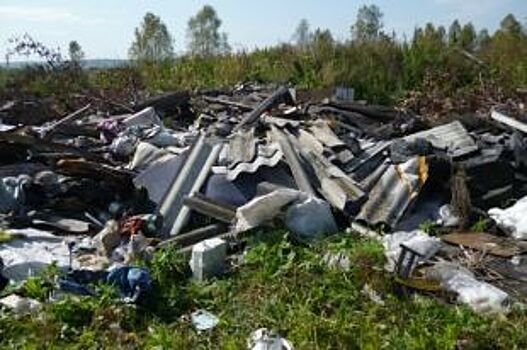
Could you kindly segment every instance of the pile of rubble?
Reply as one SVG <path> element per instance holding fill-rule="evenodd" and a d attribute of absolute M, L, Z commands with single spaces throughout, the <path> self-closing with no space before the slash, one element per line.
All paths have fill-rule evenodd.
<path fill-rule="evenodd" d="M 508 209 L 497 209 L 527 195 L 527 177 L 525 152 L 527 125 L 496 110 L 481 128 L 468 131 L 460 120 L 428 129 L 421 118 L 401 110 L 355 102 L 349 89 L 339 89 L 336 95 L 319 102 L 307 100 L 290 88 L 245 84 L 228 91 L 211 91 L 196 95 L 175 93 L 153 98 L 119 115 L 102 114 L 89 105 L 61 119 L 30 125 L 27 117 L 21 123 L 9 114 L 9 108 L 3 108 L 4 124 L 0 123 L 0 255 L 4 265 L 3 276 L 13 281 L 21 281 L 52 263 L 69 272 L 68 277 L 57 282 L 59 290 L 90 295 L 86 282 L 105 278 L 109 283 L 124 279 L 132 282 L 120 288 L 125 299 L 135 302 L 151 288 L 148 271 L 130 266 L 136 258 L 148 259 L 158 248 L 176 244 L 189 258 L 194 277 L 201 279 L 223 272 L 226 256 L 255 228 L 282 223 L 300 243 L 308 243 L 347 229 L 381 239 L 385 245 L 389 268 L 398 273 L 401 284 L 415 290 L 415 278 L 438 282 L 441 289 L 457 293 L 458 299 L 480 310 L 504 310 L 512 292 L 517 300 L 522 300 L 522 279 L 526 278 L 527 266 L 522 257 L 527 231 L 521 212 L 526 200 L 521 200 Z M 469 233 L 469 226 L 480 219 L 488 220 L 486 233 Z M 435 238 L 421 231 L 425 222 L 439 234 Z M 477 270 L 466 263 L 480 251 Z"/>

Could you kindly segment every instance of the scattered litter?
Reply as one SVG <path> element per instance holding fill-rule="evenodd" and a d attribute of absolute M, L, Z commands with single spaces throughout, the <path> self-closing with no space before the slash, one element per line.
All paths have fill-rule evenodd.
<path fill-rule="evenodd" d="M 294 348 L 292 344 L 286 339 L 278 335 L 271 332 L 265 328 L 260 328 L 252 333 L 247 342 L 248 350 L 293 350 Z"/>
<path fill-rule="evenodd" d="M 383 245 L 385 249 L 385 253 L 387 260 L 385 267 L 386 271 L 395 271 L 402 251 L 401 245 L 408 247 L 419 254 L 415 262 L 418 263 L 423 260 L 423 257 L 431 257 L 440 249 L 441 243 L 438 238 L 428 236 L 427 234 L 421 231 L 406 232 L 402 231 L 387 235 L 382 238 Z"/>
<path fill-rule="evenodd" d="M 40 302 L 36 300 L 19 296 L 15 294 L 13 294 L 0 299 L 0 305 L 8 309 L 12 310 L 15 314 L 20 315 L 31 314 L 35 314 L 39 312 L 42 306 Z"/>
<path fill-rule="evenodd" d="M 340 269 L 345 271 L 349 271 L 351 267 L 351 261 L 348 255 L 344 252 L 339 252 L 335 253 L 329 252 L 323 256 L 323 262 L 329 267 L 335 269 Z"/>
<path fill-rule="evenodd" d="M 32 229 L 26 229 L 20 230 L 12 229 L 7 232 L 17 235 L 16 239 L 0 244 L 0 257 L 4 263 L 4 276 L 14 281 L 21 281 L 30 276 L 34 276 L 54 262 L 61 270 L 67 270 L 70 264 L 70 257 L 69 250 L 63 239 L 48 232 Z M 78 263 L 74 261 L 72 266 L 77 267 Z"/>
<path fill-rule="evenodd" d="M 219 322 L 219 318 L 213 314 L 205 310 L 197 310 L 191 314 L 191 320 L 194 327 L 199 331 L 206 331 L 211 329 L 215 327 Z"/>
<path fill-rule="evenodd" d="M 287 86 L 244 84 L 235 88 L 193 93 L 170 93 L 146 99 L 132 106 L 118 102 L 118 109 L 104 110 L 99 100 L 86 101 L 64 117 L 54 119 L 46 112 L 15 113 L 16 102 L 3 105 L 0 132 L 0 255 L 5 265 L 4 278 L 19 282 L 53 264 L 70 275 L 79 271 L 107 272 L 108 265 L 114 267 L 101 279 L 118 287 L 124 302 L 136 303 L 148 295 L 152 287 L 149 271 L 131 266 L 136 259 L 149 260 L 156 249 L 175 244 L 188 259 L 194 278 L 199 281 L 223 275 L 228 269 L 228 255 L 245 246 L 247 236 L 265 226 L 285 226 L 299 242 L 312 242 L 348 229 L 384 243 L 388 269 L 408 286 L 419 286 L 420 277 L 412 276 L 415 267 L 434 263 L 440 247 L 458 252 L 468 248 L 491 259 L 477 261 L 482 265 L 499 265 L 496 261 L 523 255 L 526 247 L 516 240 L 527 240 L 527 189 L 526 124 L 495 107 L 490 112 L 485 129 L 455 121 L 437 126 L 409 111 L 355 102 L 353 87 L 338 87 L 332 96 L 320 101 L 296 99 L 297 92 Z M 505 301 L 504 293 L 468 273 L 442 269 L 438 278 L 444 288 L 459 293 L 459 300 L 478 310 L 497 310 Z M 512 238 L 495 236 L 495 227 L 481 234 L 461 232 L 474 217 L 485 216 L 487 209 L 491 219 Z M 255 333 L 250 349 L 288 348 L 287 341 L 262 329 Z M 85 295 L 94 295 L 84 282 L 67 278 L 56 281 L 60 290 Z M 350 258 L 340 253 L 328 254 L 322 259 L 332 268 L 350 270 Z M 419 230 L 426 220 L 441 237 L 432 237 Z M 367 285 L 364 292 L 375 302 L 382 302 Z M 429 291 L 437 286 L 424 282 L 419 289 Z M 510 275 L 523 276 L 520 263 Z M 459 256 L 445 254 L 454 263 L 463 259 Z M 519 200 L 506 210 L 496 207 Z M 29 101 L 30 105 L 43 107 L 44 102 Z"/>
<path fill-rule="evenodd" d="M 446 204 L 446 205 L 441 206 L 439 210 L 439 219 L 437 220 L 437 224 L 448 228 L 452 227 L 456 227 L 459 226 L 461 221 L 459 217 L 454 214 L 453 209 L 450 204 Z"/>
<path fill-rule="evenodd" d="M 362 293 L 366 296 L 374 303 L 381 306 L 384 306 L 384 301 L 377 291 L 375 291 L 369 284 L 365 284 L 362 290 Z"/>
<path fill-rule="evenodd" d="M 446 262 L 438 263 L 428 270 L 428 277 L 435 280 L 439 281 L 445 290 L 456 293 L 458 297 L 458 302 L 465 304 L 471 307 L 474 311 L 482 313 L 506 313 L 509 309 L 509 298 L 508 294 L 489 283 L 478 281 L 470 271 L 455 264 Z"/>
<path fill-rule="evenodd" d="M 524 197 L 519 200 L 512 206 L 506 209 L 493 208 L 488 211 L 489 216 L 502 228 L 514 238 L 521 240 L 527 240 L 527 215 L 524 214 L 527 213 L 527 197 Z"/>

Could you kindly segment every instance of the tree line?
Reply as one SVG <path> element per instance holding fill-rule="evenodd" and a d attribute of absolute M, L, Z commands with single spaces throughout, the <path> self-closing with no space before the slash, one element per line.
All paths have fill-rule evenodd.
<path fill-rule="evenodd" d="M 446 27 L 428 23 L 415 29 L 411 36 L 402 38 L 384 28 L 384 16 L 380 8 L 374 5 L 362 6 L 349 29 L 348 40 L 336 40 L 330 30 L 323 28 L 312 28 L 308 20 L 302 19 L 292 34 L 290 42 L 251 51 L 232 51 L 226 33 L 221 31 L 222 22 L 213 7 L 206 5 L 188 21 L 187 36 L 187 53 L 175 56 L 174 40 L 165 23 L 155 14 L 147 13 L 136 30 L 128 53 L 134 64 L 121 70 L 101 70 L 88 72 L 80 80 L 78 75 L 71 81 L 82 89 L 90 88 L 127 91 L 131 89 L 144 89 L 157 92 L 171 90 L 211 88 L 230 86 L 242 81 L 276 82 L 291 83 L 300 88 L 325 88 L 340 85 L 353 87 L 358 98 L 380 103 L 391 103 L 414 92 L 432 91 L 439 101 L 445 97 L 459 99 L 468 94 L 482 94 L 492 91 L 501 96 L 511 96 L 519 91 L 527 92 L 527 28 L 512 14 L 505 15 L 494 34 L 485 29 L 478 30 L 472 23 L 462 23 L 456 20 Z M 23 52 L 35 51 L 54 60 L 57 53 L 46 49 L 38 43 L 23 41 L 16 46 Z M 49 78 L 43 73 L 40 84 L 33 71 L 31 75 L 32 89 L 44 95 L 58 79 Z M 85 56 L 78 42 L 71 42 L 69 48 L 70 61 L 77 64 Z M 72 91 L 76 88 L 69 85 L 67 91 Z"/>
<path fill-rule="evenodd" d="M 411 37 L 400 38 L 393 32 L 386 32 L 383 22 L 384 16 L 380 8 L 374 4 L 360 7 L 355 22 L 349 26 L 349 38 L 344 41 L 335 40 L 330 30 L 323 28 L 312 29 L 308 21 L 304 19 L 300 21 L 289 42 L 253 51 L 231 53 L 226 34 L 220 32 L 221 21 L 212 7 L 206 6 L 188 22 L 188 54 L 174 58 L 172 40 L 165 26 L 159 18 L 151 14 L 146 15 L 141 26 L 137 30 L 129 56 L 138 61 L 154 61 L 159 63 L 140 68 L 141 75 L 147 86 L 157 90 L 185 88 L 198 88 L 232 84 L 242 80 L 277 81 L 291 82 L 299 87 L 314 88 L 341 85 L 354 86 L 358 97 L 387 104 L 410 90 L 417 90 L 434 83 L 434 88 L 453 96 L 460 90 L 493 83 L 509 94 L 527 87 L 527 30 L 512 13 L 502 19 L 498 29 L 493 34 L 485 29 L 478 30 L 472 23 L 462 23 L 455 19 L 448 28 L 428 23 L 421 27 L 416 27 Z"/>
<path fill-rule="evenodd" d="M 188 53 L 193 56 L 208 57 L 227 54 L 231 52 L 231 48 L 228 42 L 227 34 L 219 31 L 222 23 L 213 7 L 209 5 L 205 5 L 195 16 L 189 19 L 187 31 L 188 39 Z M 134 40 L 129 50 L 129 57 L 134 60 L 152 61 L 156 61 L 174 58 L 174 49 L 173 44 L 174 40 L 167 28 L 166 24 L 162 22 L 160 18 L 154 14 L 149 12 L 144 17 L 140 26 L 134 30 Z"/>

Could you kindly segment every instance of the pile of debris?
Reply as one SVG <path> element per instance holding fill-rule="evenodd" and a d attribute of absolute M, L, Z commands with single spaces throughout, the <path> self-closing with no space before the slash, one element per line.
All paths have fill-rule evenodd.
<path fill-rule="evenodd" d="M 164 95 L 131 107 L 131 112 L 115 115 L 102 114 L 89 105 L 61 119 L 30 125 L 27 118 L 18 123 L 13 116 L 0 123 L 0 224 L 1 230 L 0 256 L 4 264 L 3 275 L 10 280 L 21 281 L 52 263 L 69 272 L 69 277 L 58 282 L 59 290 L 90 295 L 87 280 L 128 281 L 120 288 L 124 298 L 134 303 L 151 288 L 149 272 L 129 265 L 137 258 L 148 259 L 156 249 L 175 244 L 188 255 L 195 278 L 202 279 L 224 272 L 226 255 L 254 228 L 283 223 L 299 242 L 309 243 L 349 228 L 374 237 L 382 233 L 391 270 L 397 271 L 403 284 L 409 285 L 427 267 L 427 279 L 439 280 L 442 289 L 457 293 L 460 301 L 475 305 L 472 297 L 484 294 L 485 302 L 478 299 L 476 310 L 502 308 L 509 294 L 486 282 L 477 281 L 483 271 L 500 269 L 509 279 L 493 277 L 517 292 L 520 288 L 509 282 L 524 279 L 521 239 L 527 239 L 527 228 L 518 214 L 525 205 L 524 199 L 508 210 L 492 209 L 527 195 L 525 124 L 495 110 L 484 128 L 469 132 L 459 120 L 428 129 L 422 119 L 406 111 L 354 102 L 349 89 L 339 89 L 335 96 L 319 101 L 301 100 L 293 89 L 245 84 L 228 91 L 211 91 L 194 95 L 176 93 Z M 467 233 L 469 225 L 481 218 L 493 218 L 496 225 L 483 234 Z M 476 275 L 462 262 L 476 250 L 496 258 L 479 261 Z M 418 230 L 428 221 L 441 232 L 455 232 L 437 239 Z"/>

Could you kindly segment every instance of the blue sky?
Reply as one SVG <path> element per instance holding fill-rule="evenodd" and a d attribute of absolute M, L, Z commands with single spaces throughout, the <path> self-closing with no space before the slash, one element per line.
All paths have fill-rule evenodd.
<path fill-rule="evenodd" d="M 239 0 L 159 0 L 155 1 L 139 0 L 0 0 L 0 57 L 4 57 L 10 37 L 27 33 L 50 46 L 66 48 L 69 41 L 73 39 L 78 40 L 89 58 L 125 58 L 133 36 L 133 31 L 148 10 L 160 16 L 174 36 L 176 51 L 181 52 L 185 49 L 187 20 L 207 3 L 215 7 L 223 23 L 222 29 L 228 33 L 231 45 L 236 49 L 250 49 L 289 41 L 296 26 L 302 18 L 306 18 L 313 27 L 329 28 L 337 39 L 349 38 L 349 28 L 356 16 L 357 10 L 362 4 L 376 3 L 384 13 L 385 30 L 394 30 L 400 35 L 413 33 L 413 27 L 431 22 L 448 26 L 456 17 L 463 22 L 472 21 L 478 29 L 485 27 L 492 31 L 496 29 L 501 19 L 508 13 L 514 13 L 524 24 L 527 20 L 527 0 L 388 0 L 366 1 L 338 0 L 263 0 L 259 1 Z"/>

